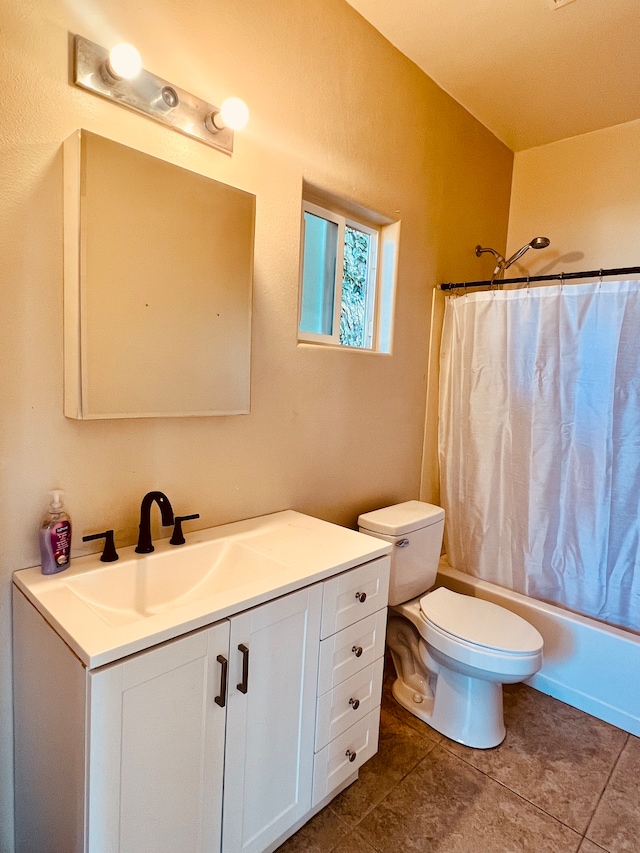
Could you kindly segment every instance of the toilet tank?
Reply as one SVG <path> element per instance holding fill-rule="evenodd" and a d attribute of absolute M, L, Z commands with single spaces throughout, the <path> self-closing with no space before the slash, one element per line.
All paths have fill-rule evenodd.
<path fill-rule="evenodd" d="M 389 604 L 394 605 L 406 602 L 424 593 L 432 587 L 435 582 L 441 552 L 444 523 L 444 510 L 434 505 L 413 500 L 359 515 L 358 522 L 360 532 L 382 539 L 395 545 L 391 557 L 391 569 L 389 595 Z"/>

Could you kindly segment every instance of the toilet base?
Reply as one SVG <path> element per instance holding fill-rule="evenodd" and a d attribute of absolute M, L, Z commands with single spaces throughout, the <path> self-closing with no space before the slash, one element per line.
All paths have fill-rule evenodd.
<path fill-rule="evenodd" d="M 473 748 L 484 749 L 499 746 L 506 734 L 504 725 L 502 683 L 479 678 L 450 668 L 446 657 L 428 647 L 412 623 L 391 611 L 387 629 L 387 641 L 398 677 L 392 687 L 393 697 L 408 711 L 451 740 Z"/>
<path fill-rule="evenodd" d="M 498 746 L 504 739 L 506 732 L 504 724 L 502 687 L 500 683 L 483 681 L 440 668 L 435 687 L 434 698 L 419 693 L 397 677 L 392 686 L 392 694 L 401 706 L 449 739 L 473 748 L 486 749 Z"/>

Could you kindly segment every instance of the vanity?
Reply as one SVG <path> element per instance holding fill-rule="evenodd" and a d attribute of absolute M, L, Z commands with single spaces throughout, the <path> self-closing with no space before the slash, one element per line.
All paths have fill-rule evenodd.
<path fill-rule="evenodd" d="M 97 554 L 73 560 L 69 570 L 44 577 L 38 567 L 15 572 L 13 585 L 16 784 L 16 848 L 19 853 L 258 853 L 274 850 L 358 776 L 358 768 L 377 751 L 391 545 L 291 510 L 188 534 L 186 544 L 177 548 L 158 540 L 153 554 L 137 554 L 132 547 L 120 549 L 120 560 L 105 565 Z"/>

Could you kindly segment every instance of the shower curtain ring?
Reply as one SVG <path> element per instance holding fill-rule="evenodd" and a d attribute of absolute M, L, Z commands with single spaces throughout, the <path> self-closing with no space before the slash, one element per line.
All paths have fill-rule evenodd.
<path fill-rule="evenodd" d="M 599 289 L 601 289 L 601 285 L 603 281 L 603 270 L 604 269 L 600 268 L 599 273 Z"/>
<path fill-rule="evenodd" d="M 561 293 L 563 289 L 564 277 L 564 272 L 563 270 L 560 274 L 560 287 Z"/>

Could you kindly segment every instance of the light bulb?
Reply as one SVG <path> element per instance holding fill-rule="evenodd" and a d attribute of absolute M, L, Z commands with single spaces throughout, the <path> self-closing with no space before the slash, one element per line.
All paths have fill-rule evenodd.
<path fill-rule="evenodd" d="M 245 103 L 239 98 L 232 97 L 225 100 L 219 110 L 208 115 L 205 120 L 205 126 L 210 132 L 214 134 L 226 128 L 234 130 L 241 130 L 247 123 L 249 116 L 249 110 Z"/>
<path fill-rule="evenodd" d="M 236 97 L 229 97 L 221 104 L 220 115 L 222 120 L 226 126 L 234 130 L 240 130 L 245 127 L 249 119 L 249 111 L 247 106 L 244 101 Z"/>
<path fill-rule="evenodd" d="M 140 55 L 136 48 L 132 45 L 124 43 L 120 43 L 113 48 L 110 53 L 107 62 L 107 69 L 110 75 L 116 79 L 131 79 L 137 76 L 142 67 L 142 63 Z"/>

